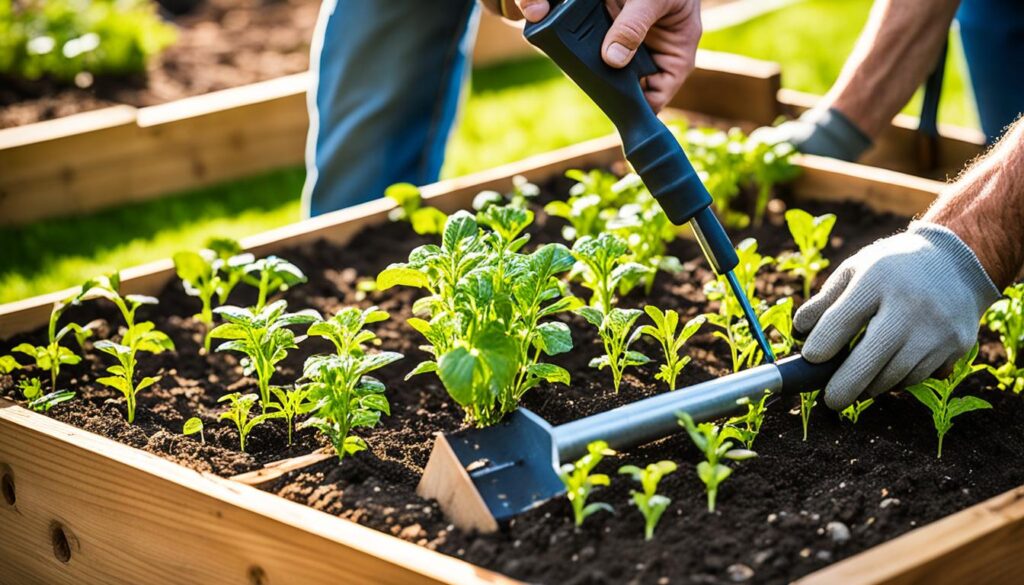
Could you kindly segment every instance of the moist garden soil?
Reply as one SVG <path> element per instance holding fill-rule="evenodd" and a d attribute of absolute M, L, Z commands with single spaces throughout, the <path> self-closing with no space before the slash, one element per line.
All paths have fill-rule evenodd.
<path fill-rule="evenodd" d="M 13 127 L 119 104 L 143 107 L 301 72 L 308 68 L 309 48 L 320 4 L 320 0 L 201 0 L 189 14 L 168 18 L 178 31 L 178 41 L 151 61 L 146 75 L 95 78 L 93 85 L 84 89 L 44 80 L 28 81 L 0 76 L 0 128 Z"/>
<path fill-rule="evenodd" d="M 854 427 L 821 404 L 812 413 L 809 439 L 804 442 L 795 400 L 774 399 L 755 447 L 760 457 L 740 464 L 720 489 L 717 513 L 707 513 L 704 490 L 694 468 L 701 456 L 683 433 L 605 460 L 597 470 L 613 474 L 612 486 L 597 490 L 591 500 L 612 503 L 616 513 L 598 513 L 574 530 L 568 503 L 562 498 L 530 511 L 494 535 L 467 534 L 450 526 L 435 503 L 418 498 L 414 492 L 436 433 L 462 429 L 464 417 L 433 374 L 402 379 L 423 356 L 420 335 L 404 323 L 420 291 L 404 288 L 360 294 L 357 284 L 431 239 L 415 236 L 406 224 L 389 224 L 365 230 L 344 248 L 322 241 L 281 252 L 305 271 L 311 281 L 284 293 L 292 310 L 311 307 L 330 315 L 343 305 L 380 305 L 393 319 L 373 326 L 383 341 L 381 349 L 402 352 L 407 358 L 380 371 L 393 412 L 375 429 L 362 431 L 370 451 L 295 471 L 265 487 L 273 493 L 526 581 L 546 583 L 784 583 L 1024 483 L 1024 472 L 1015 463 L 1023 449 L 1024 410 L 1018 397 L 995 390 L 987 373 L 970 377 L 959 390 L 985 397 L 996 408 L 959 417 L 947 437 L 942 460 L 935 459 L 936 439 L 929 411 L 906 392 L 880 397 Z M 54 407 L 49 416 L 172 459 L 191 468 L 229 475 L 251 470 L 269 461 L 309 452 L 327 443 L 310 429 L 297 432 L 295 445 L 287 448 L 281 420 L 255 428 L 246 454 L 237 452 L 237 431 L 215 419 L 223 409 L 216 399 L 229 391 L 255 392 L 255 382 L 243 376 L 236 356 L 219 353 L 200 356 L 202 328 L 190 316 L 198 307 L 175 280 L 160 294 L 161 305 L 140 310 L 173 338 L 178 351 L 142 358 L 141 373 L 163 373 L 160 383 L 140 395 L 136 425 L 126 424 L 122 398 L 94 382 L 108 363 L 90 348 L 83 364 L 66 368 L 60 384 L 78 390 L 78 399 Z M 653 364 L 627 371 L 619 395 L 612 392 L 609 374 L 586 367 L 602 351 L 594 329 L 576 316 L 566 316 L 576 342 L 574 351 L 549 359 L 572 372 L 572 386 L 542 386 L 529 392 L 523 404 L 556 425 L 666 391 Z M 685 271 L 677 275 L 659 274 L 649 295 L 638 289 L 622 300 L 622 306 L 675 308 L 688 318 L 717 308 L 706 301 L 701 285 L 713 278 L 694 242 L 680 238 L 669 249 L 683 261 Z M 906 225 L 906 218 L 876 214 L 857 204 L 801 203 L 801 207 L 815 214 L 835 212 L 839 219 L 826 254 L 834 266 L 861 247 Z M 663 479 L 659 492 L 673 499 L 652 542 L 644 542 L 642 516 L 628 503 L 633 481 L 614 472 L 623 463 L 642 465 L 663 459 L 675 460 L 681 469 Z M 728 348 L 705 327 L 684 349 L 693 359 L 679 379 L 682 387 L 731 373 Z M 785 203 L 775 200 L 765 226 L 736 232 L 735 237 L 757 237 L 763 253 L 774 255 L 793 247 L 781 216 Z M 106 301 L 94 301 L 68 311 L 66 320 L 101 320 L 96 338 L 111 336 L 119 315 Z M 281 364 L 278 383 L 294 382 L 306 356 L 332 350 L 323 340 L 309 338 Z M 771 300 L 800 293 L 799 281 L 766 269 L 759 280 L 759 296 Z M 532 243 L 559 241 L 562 221 L 537 213 Z M 180 434 L 183 421 L 196 414 L 206 422 L 206 443 Z M 983 333 L 981 359 L 991 363 L 1004 358 L 995 338 Z M 21 341 L 44 343 L 45 330 L 12 338 L 0 346 L 0 355 Z M 0 395 L 15 396 L 15 377 L 0 377 Z M 548 183 L 544 193 L 566 193 L 566 179 Z M 232 303 L 253 303 L 251 290 L 236 290 Z M 656 358 L 661 351 L 644 338 L 637 348 Z"/>

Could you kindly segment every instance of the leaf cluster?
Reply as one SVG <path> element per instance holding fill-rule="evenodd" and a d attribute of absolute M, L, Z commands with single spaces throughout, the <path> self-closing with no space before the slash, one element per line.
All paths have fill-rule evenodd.
<path fill-rule="evenodd" d="M 978 354 L 978 344 L 955 363 L 952 373 L 945 379 L 931 378 L 906 389 L 931 411 L 938 438 L 937 458 L 941 458 L 944 437 L 953 425 L 952 419 L 962 414 L 976 410 L 993 408 L 989 402 L 975 396 L 952 397 L 953 392 L 963 380 L 975 372 L 984 369 L 983 365 L 973 363 Z"/>
<path fill-rule="evenodd" d="M 778 260 L 778 268 L 803 279 L 803 299 L 810 298 L 811 288 L 818 274 L 830 265 L 829 261 L 821 255 L 828 243 L 829 237 L 836 221 L 836 216 L 830 213 L 815 217 L 800 209 L 790 209 L 784 214 L 790 232 L 799 251 L 781 255 Z"/>
<path fill-rule="evenodd" d="M 236 392 L 222 396 L 217 402 L 229 402 L 228 408 L 220 414 L 219 420 L 227 420 L 234 423 L 239 434 L 240 450 L 245 453 L 247 438 L 254 428 L 272 419 L 284 417 L 284 413 L 280 411 L 266 412 L 250 417 L 250 413 L 254 405 L 260 400 L 256 394 L 241 394 Z"/>
<path fill-rule="evenodd" d="M 625 367 L 647 364 L 651 359 L 643 353 L 630 349 L 631 345 L 640 338 L 643 332 L 642 328 L 634 328 L 634 324 L 642 313 L 639 309 L 614 308 L 606 314 L 593 307 L 581 307 L 575 311 L 597 328 L 604 347 L 604 354 L 592 359 L 589 365 L 600 370 L 608 366 L 612 374 L 614 391 L 618 393 Z"/>
<path fill-rule="evenodd" d="M 728 427 L 735 429 L 738 440 L 748 449 L 752 449 L 754 443 L 759 434 L 767 410 L 766 402 L 770 395 L 770 391 L 765 391 L 759 400 L 754 401 L 744 397 L 736 402 L 739 406 L 745 406 L 747 410 L 744 414 L 730 418 L 726 423 Z"/>
<path fill-rule="evenodd" d="M 671 501 L 668 497 L 657 493 L 658 485 L 663 477 L 677 470 L 677 466 L 673 461 L 665 460 L 650 464 L 643 468 L 632 465 L 621 466 L 617 473 L 629 475 L 641 484 L 642 490 L 631 490 L 631 500 L 645 518 L 645 540 L 650 541 L 653 537 L 655 528 Z"/>
<path fill-rule="evenodd" d="M 998 335 L 1006 354 L 1006 362 L 999 367 L 987 366 L 987 370 L 995 377 L 999 388 L 1005 390 L 1011 390 L 1019 395 L 1024 389 L 1024 367 L 1018 367 L 1018 359 L 1021 347 L 1024 343 L 1024 283 L 1018 283 L 1005 288 L 1004 297 L 997 301 L 986 311 L 982 321 L 989 329 Z"/>
<path fill-rule="evenodd" d="M 741 461 L 756 457 L 756 453 L 748 449 L 734 448 L 734 441 L 741 441 L 742 437 L 736 428 L 708 422 L 696 424 L 688 413 L 682 412 L 678 414 L 680 425 L 686 429 L 692 441 L 704 455 L 706 460 L 700 462 L 697 466 L 698 475 L 706 487 L 709 512 L 714 512 L 717 494 L 719 485 L 731 475 L 732 469 L 721 462 L 728 460 Z"/>
<path fill-rule="evenodd" d="M 385 191 L 385 196 L 393 200 L 398 206 L 389 212 L 389 218 L 393 221 L 408 221 L 416 233 L 422 235 L 438 234 L 442 231 L 448 216 L 445 213 L 436 208 L 423 205 L 422 195 L 418 187 L 409 183 L 397 183 L 388 187 Z"/>
<path fill-rule="evenodd" d="M 595 487 L 610 485 L 610 477 L 605 474 L 592 473 L 596 466 L 607 456 L 616 455 L 615 451 L 611 450 L 605 441 L 594 441 L 587 445 L 588 453 L 584 455 L 574 463 L 567 463 L 561 466 L 558 475 L 567 489 L 567 497 L 574 513 L 574 520 L 577 527 L 582 525 L 586 518 L 599 511 L 613 512 L 612 507 L 606 503 L 586 503 Z"/>
<path fill-rule="evenodd" d="M 706 321 L 706 316 L 700 315 L 690 320 L 679 329 L 679 314 L 674 310 L 662 311 L 653 305 L 647 305 L 644 310 L 654 324 L 641 327 L 641 333 L 655 339 L 662 347 L 665 362 L 659 366 L 659 373 L 654 377 L 663 381 L 668 385 L 670 390 L 676 390 L 676 381 L 683 368 L 692 360 L 689 356 L 681 356 L 682 347 L 697 331 Z"/>

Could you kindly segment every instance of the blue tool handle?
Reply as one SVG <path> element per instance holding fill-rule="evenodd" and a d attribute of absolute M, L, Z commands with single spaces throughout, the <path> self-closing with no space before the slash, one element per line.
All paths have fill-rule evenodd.
<path fill-rule="evenodd" d="M 631 63 L 623 69 L 612 68 L 603 61 L 601 47 L 612 22 L 603 0 L 564 0 L 553 4 L 549 15 L 540 22 L 527 24 L 524 33 L 528 41 L 543 51 L 595 102 L 614 124 L 620 134 L 626 157 L 673 223 L 680 225 L 689 221 L 711 205 L 712 197 L 701 181 L 678 141 L 653 111 L 645 98 L 640 83 L 642 77 L 655 73 L 657 69 L 647 49 L 641 45 Z M 713 251 L 720 251 L 723 241 L 729 241 L 722 227 L 709 211 L 702 221 L 705 234 L 713 244 Z"/>

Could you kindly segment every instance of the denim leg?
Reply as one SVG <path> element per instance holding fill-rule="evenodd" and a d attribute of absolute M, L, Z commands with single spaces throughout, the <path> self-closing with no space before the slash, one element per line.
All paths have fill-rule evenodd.
<path fill-rule="evenodd" d="M 990 143 L 996 140 L 1003 132 L 1024 110 L 1024 27 L 1024 3 L 1020 0 L 963 0 L 957 15 L 961 37 L 983 132 Z"/>
<path fill-rule="evenodd" d="M 303 212 L 310 217 L 381 197 L 387 186 L 400 181 L 423 185 L 437 180 L 443 162 L 446 143 L 458 109 L 461 91 L 466 81 L 478 14 L 475 0 L 324 0 L 313 44 L 311 63 L 313 85 L 308 96 L 310 123 L 306 155 L 307 177 L 303 192 Z"/>

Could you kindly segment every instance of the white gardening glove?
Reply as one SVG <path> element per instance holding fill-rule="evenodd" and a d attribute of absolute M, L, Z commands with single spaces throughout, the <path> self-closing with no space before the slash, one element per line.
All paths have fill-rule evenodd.
<path fill-rule="evenodd" d="M 837 110 L 830 108 L 822 110 L 813 109 L 806 112 L 797 119 L 784 122 L 778 126 L 757 128 L 751 135 L 752 139 L 773 144 L 781 142 L 789 142 L 801 153 L 835 158 L 848 161 L 855 161 L 873 145 L 871 139 L 843 114 Z"/>
<path fill-rule="evenodd" d="M 980 319 L 987 308 L 1001 295 L 974 253 L 954 232 L 940 225 L 916 221 L 904 232 L 875 242 L 842 263 L 828 279 L 820 292 L 805 303 L 795 314 L 794 323 L 799 332 L 809 333 L 802 351 L 805 358 L 816 363 L 828 360 L 852 341 L 866 324 L 866 332 L 825 388 L 824 399 L 829 408 L 843 409 L 857 400 L 875 396 L 889 389 L 919 383 L 943 366 L 950 366 L 976 343 Z"/>

